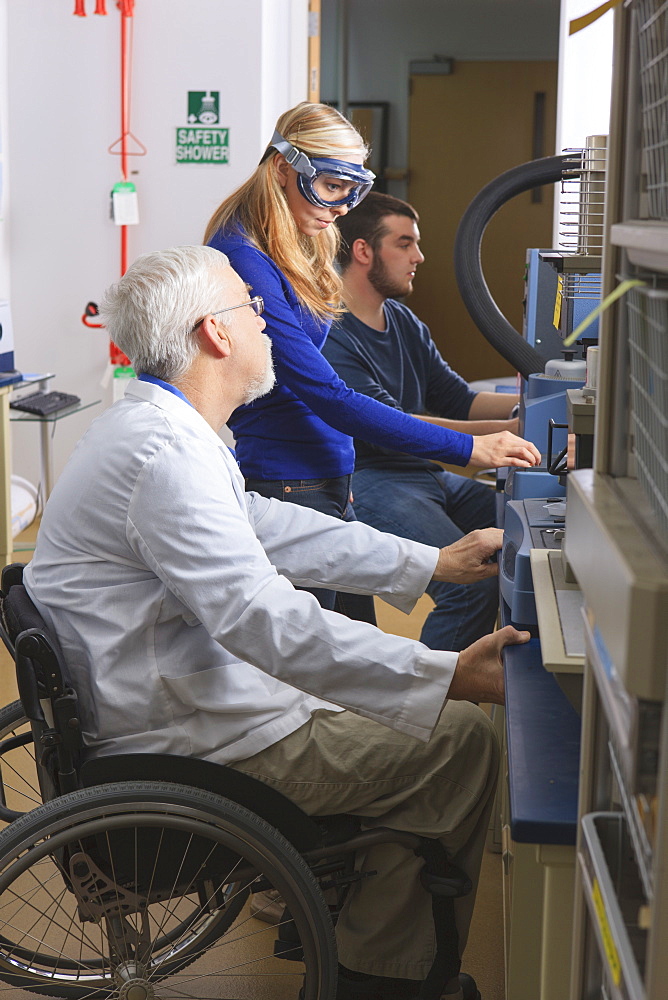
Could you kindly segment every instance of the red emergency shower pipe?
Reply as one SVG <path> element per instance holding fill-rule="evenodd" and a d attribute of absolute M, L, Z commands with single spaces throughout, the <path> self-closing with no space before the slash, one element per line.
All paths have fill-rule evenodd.
<path fill-rule="evenodd" d="M 130 19 L 134 13 L 134 0 L 118 0 L 117 4 L 121 17 L 121 136 L 109 148 L 109 153 L 121 156 L 121 172 L 123 181 L 128 181 L 128 157 L 134 155 L 145 155 L 146 149 L 142 143 L 133 135 L 130 129 L 131 71 L 132 44 Z M 126 272 L 128 264 L 128 229 L 127 225 L 121 225 L 121 276 Z M 133 138 L 140 150 L 131 152 L 128 146 L 129 138 Z M 120 149 L 115 148 L 120 145 Z"/>
<path fill-rule="evenodd" d="M 128 49 L 128 34 L 129 28 L 128 21 L 133 13 L 131 9 L 128 13 L 121 5 L 121 173 L 124 181 L 128 180 L 128 159 L 127 142 L 129 130 L 129 97 L 130 93 Z M 128 240 L 128 227 L 124 224 L 121 228 L 121 277 L 127 271 Z"/>
<path fill-rule="evenodd" d="M 131 63 L 131 44 L 129 19 L 134 15 L 134 0 L 116 0 L 121 18 L 121 136 L 109 148 L 109 152 L 121 156 L 121 172 L 123 181 L 128 181 L 128 155 L 144 155 L 146 150 L 142 143 L 130 132 L 130 85 Z M 128 225 L 121 225 L 121 276 L 126 272 L 128 263 Z M 114 343 L 110 341 L 110 359 L 112 364 L 129 365 L 129 359 Z M 75 0 L 74 15 L 86 17 L 85 0 Z M 107 15 L 106 0 L 96 0 L 94 14 Z M 86 326 L 99 326 L 90 321 L 90 317 L 96 313 L 89 312 L 90 303 L 81 319 Z M 128 138 L 133 138 L 139 147 L 139 151 L 129 152 L 128 145 Z M 120 144 L 120 150 L 114 148 Z"/>
<path fill-rule="evenodd" d="M 85 0 L 75 0 L 74 16 L 86 16 L 85 4 Z M 96 4 L 94 13 L 98 15 L 107 15 L 106 4 L 106 0 L 96 0 Z"/>
<path fill-rule="evenodd" d="M 146 150 L 142 143 L 133 136 L 130 130 L 130 111 L 131 31 L 129 20 L 134 14 L 134 0 L 116 0 L 121 18 L 121 136 L 109 148 L 109 153 L 121 156 L 121 173 L 123 181 L 128 181 L 128 155 L 144 155 Z M 128 263 L 128 235 L 127 226 L 121 225 L 121 276 L 126 272 Z M 86 17 L 85 0 L 75 0 L 74 15 Z M 94 14 L 107 16 L 106 0 L 96 0 Z M 128 148 L 128 138 L 133 138 L 139 147 L 139 151 L 131 153 Z M 120 145 L 120 149 L 114 148 Z"/>
<path fill-rule="evenodd" d="M 130 91 L 131 53 L 130 30 L 129 20 L 134 14 L 134 0 L 117 0 L 121 18 L 121 133 L 120 140 L 121 172 L 123 181 L 128 181 L 128 139 L 130 135 Z M 121 225 L 121 277 L 125 274 L 128 264 L 128 225 Z M 112 342 L 110 342 L 110 359 L 113 364 L 128 366 L 130 362 L 125 353 Z M 113 153 L 115 143 L 108 150 Z"/>

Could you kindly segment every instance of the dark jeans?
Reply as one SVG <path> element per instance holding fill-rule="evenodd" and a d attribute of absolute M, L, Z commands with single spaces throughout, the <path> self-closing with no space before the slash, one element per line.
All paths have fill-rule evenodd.
<path fill-rule="evenodd" d="M 377 529 L 440 548 L 452 543 L 474 529 L 495 526 L 495 492 L 480 482 L 442 470 L 399 470 L 373 467 L 355 471 L 353 486 L 357 518 Z M 498 609 L 498 578 L 494 577 L 469 585 L 437 582 L 430 583 L 426 590 L 436 604 L 426 620 L 420 638 L 423 643 L 433 649 L 459 651 L 493 629 Z"/>
<path fill-rule="evenodd" d="M 246 479 L 246 490 L 255 492 L 269 498 L 273 498 L 307 507 L 346 521 L 356 520 L 350 499 L 351 489 L 351 475 L 336 478 L 326 479 L 264 481 L 252 479 Z M 323 608 L 336 611 L 352 619 L 376 623 L 373 598 L 369 596 L 344 593 L 315 588 L 309 590 L 317 599 Z"/>

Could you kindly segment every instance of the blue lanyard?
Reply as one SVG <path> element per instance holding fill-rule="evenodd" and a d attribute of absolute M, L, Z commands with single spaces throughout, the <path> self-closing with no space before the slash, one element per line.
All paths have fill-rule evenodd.
<path fill-rule="evenodd" d="M 138 380 L 151 383 L 157 385 L 179 397 L 189 405 L 192 407 L 193 405 L 179 389 L 169 383 L 151 375 L 144 373 L 138 376 Z"/>

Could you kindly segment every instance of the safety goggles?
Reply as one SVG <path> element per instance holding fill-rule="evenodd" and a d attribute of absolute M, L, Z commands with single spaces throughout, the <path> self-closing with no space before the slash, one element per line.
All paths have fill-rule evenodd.
<path fill-rule="evenodd" d="M 370 191 L 375 179 L 374 173 L 360 165 L 332 158 L 312 158 L 289 143 L 279 132 L 275 131 L 268 149 L 263 158 L 264 160 L 272 148 L 283 154 L 289 164 L 297 172 L 297 182 L 300 193 L 312 204 L 319 207 L 330 208 L 345 206 L 350 209 L 356 206 Z"/>

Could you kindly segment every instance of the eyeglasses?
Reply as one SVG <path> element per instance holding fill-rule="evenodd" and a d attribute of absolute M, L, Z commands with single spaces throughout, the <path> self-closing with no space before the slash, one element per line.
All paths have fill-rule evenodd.
<path fill-rule="evenodd" d="M 260 316 L 264 310 L 264 299 L 260 296 L 256 296 L 237 305 L 225 308 L 211 313 L 211 315 L 218 315 L 225 312 L 248 306 L 252 308 L 256 316 Z M 191 332 L 194 332 L 203 321 L 202 319 L 196 323 Z"/>
<path fill-rule="evenodd" d="M 224 309 L 213 312 L 212 315 L 217 315 L 221 313 L 248 306 L 251 306 L 256 316 L 260 316 L 264 310 L 264 299 L 260 296 L 255 296 L 247 301 L 234 306 L 224 308 Z"/>

